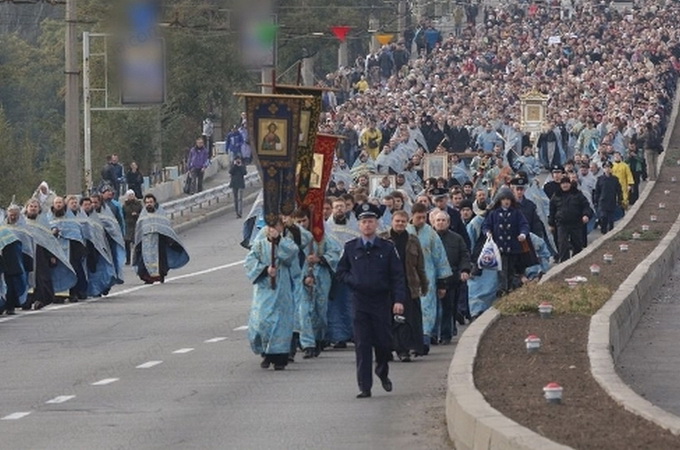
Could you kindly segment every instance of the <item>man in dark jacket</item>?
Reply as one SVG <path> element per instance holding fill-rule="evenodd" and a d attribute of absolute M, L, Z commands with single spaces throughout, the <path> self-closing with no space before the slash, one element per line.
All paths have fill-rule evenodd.
<path fill-rule="evenodd" d="M 597 180 L 593 202 L 597 213 L 602 235 L 613 229 L 615 213 L 622 203 L 623 196 L 622 189 L 617 177 L 612 174 L 612 163 L 608 161 L 603 164 L 604 174 Z"/>
<path fill-rule="evenodd" d="M 446 189 L 439 189 L 437 188 L 432 191 L 432 201 L 435 207 L 448 214 L 449 218 L 449 227 L 451 231 L 455 232 L 464 239 L 464 240 L 469 250 L 471 246 L 465 225 L 463 222 L 459 211 L 449 205 L 449 195 Z"/>
<path fill-rule="evenodd" d="M 550 211 L 548 220 L 551 231 L 556 230 L 558 239 L 557 243 L 559 255 L 559 261 L 562 262 L 579 253 L 583 248 L 585 244 L 583 230 L 583 225 L 588 223 L 593 214 L 587 199 L 571 182 L 569 177 L 564 176 L 560 181 L 560 190 L 550 199 Z"/>
<path fill-rule="evenodd" d="M 537 207 L 534 202 L 525 197 L 525 190 L 528 184 L 528 180 L 526 178 L 517 176 L 511 180 L 510 184 L 516 199 L 518 209 L 523 213 L 529 225 L 531 232 L 543 239 L 545 239 L 545 232 L 543 224 L 537 212 Z"/>
<path fill-rule="evenodd" d="M 245 176 L 247 172 L 246 168 L 243 166 L 241 157 L 237 155 L 229 172 L 231 176 L 229 186 L 232 190 L 233 194 L 233 199 L 235 207 L 235 211 L 238 218 L 242 218 L 243 195 L 243 191 L 245 188 Z"/>
<path fill-rule="evenodd" d="M 441 300 L 441 316 L 440 339 L 442 344 L 450 344 L 452 337 L 457 336 L 456 322 L 453 317 L 457 311 L 461 285 L 466 282 L 469 278 L 472 265 L 469 251 L 466 243 L 459 234 L 449 229 L 449 215 L 442 211 L 434 214 L 434 228 L 442 241 L 452 273 L 452 276 L 438 283 L 438 289 L 446 289 L 446 294 Z"/>
<path fill-rule="evenodd" d="M 351 240 L 345 244 L 344 251 L 336 271 L 336 278 L 350 287 L 352 300 L 355 350 L 356 356 L 357 378 L 360 391 L 356 398 L 371 398 L 372 379 L 371 366 L 373 349 L 377 359 L 375 371 L 387 393 L 393 390 L 393 386 L 389 376 L 389 362 L 391 342 L 390 330 L 391 324 L 390 315 L 403 315 L 405 302 L 408 295 L 405 284 L 403 267 L 393 244 L 376 236 L 379 208 L 366 202 L 357 215 L 361 237 Z"/>
<path fill-rule="evenodd" d="M 409 214 L 402 210 L 393 212 L 392 218 L 391 229 L 387 232 L 380 234 L 379 237 L 390 241 L 394 244 L 400 259 L 404 267 L 404 272 L 406 276 L 406 291 L 411 300 L 404 303 L 404 323 L 395 323 L 393 329 L 393 347 L 401 362 L 411 362 L 410 352 L 417 354 L 424 354 L 423 337 L 422 312 L 419 297 L 428 293 L 428 281 L 425 271 L 423 250 L 417 237 L 408 233 L 406 229 L 409 219 Z"/>
<path fill-rule="evenodd" d="M 456 153 L 461 153 L 466 151 L 469 146 L 470 140 L 470 136 L 467 128 L 463 125 L 463 121 L 460 119 L 456 119 L 453 126 L 446 125 L 445 130 L 448 140 L 447 145 L 450 151 Z"/>

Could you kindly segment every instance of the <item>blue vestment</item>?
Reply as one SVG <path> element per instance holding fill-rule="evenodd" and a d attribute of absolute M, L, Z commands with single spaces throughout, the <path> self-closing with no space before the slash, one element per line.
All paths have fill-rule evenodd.
<path fill-rule="evenodd" d="M 303 279 L 309 276 L 314 277 L 314 285 L 310 287 L 303 285 L 301 299 L 297 308 L 300 337 L 300 343 L 303 349 L 315 347 L 317 341 L 323 341 L 326 337 L 328 322 L 327 318 L 328 302 L 333 276 L 340 258 L 342 249 L 334 239 L 327 238 L 318 243 L 313 241 L 306 248 L 305 255 L 316 254 L 322 260 L 318 263 L 312 265 L 306 260 L 301 272 Z"/>
<path fill-rule="evenodd" d="M 468 281 L 468 299 L 470 314 L 473 318 L 479 315 L 491 306 L 496 299 L 499 281 L 498 278 L 498 272 L 493 270 L 481 270 L 481 274 L 472 276 Z M 471 243 L 474 246 L 481 234 L 481 228 L 484 221 L 484 216 L 476 216 L 468 223 L 467 228 Z M 473 261 L 473 264 L 477 265 L 477 261 Z"/>
<path fill-rule="evenodd" d="M 22 305 L 27 300 L 28 284 L 28 277 L 23 264 L 22 245 L 20 239 L 8 226 L 0 225 L 0 311 L 6 307 L 6 300 L 10 300 L 15 305 L 9 305 L 10 308 Z"/>
<path fill-rule="evenodd" d="M 432 227 L 426 224 L 419 229 L 410 224 L 408 224 L 407 231 L 418 238 L 423 251 L 425 266 L 425 270 L 428 281 L 428 291 L 426 295 L 420 296 L 423 322 L 423 333 L 428 341 L 430 336 L 436 336 L 437 318 L 439 314 L 439 302 L 437 296 L 437 281 L 452 276 L 452 271 L 447 258 L 445 249 L 440 237 Z"/>
<path fill-rule="evenodd" d="M 352 308 L 349 287 L 344 283 L 336 279 L 333 279 L 329 296 L 330 302 L 328 305 L 328 327 L 327 340 L 335 343 L 351 340 L 353 335 L 352 318 Z M 353 217 L 347 220 L 347 224 L 336 224 L 332 216 L 326 221 L 326 238 L 334 239 L 339 246 L 344 250 L 344 244 L 353 239 L 361 236 L 358 227 L 358 223 Z"/>
<path fill-rule="evenodd" d="M 298 263 L 298 247 L 290 237 L 282 237 L 276 247 L 275 258 L 274 262 L 277 269 L 274 288 L 270 277 L 267 273 L 267 268 L 272 265 L 272 244 L 266 239 L 256 239 L 253 244 L 245 260 L 246 275 L 254 285 L 253 296 L 248 327 L 248 335 L 251 348 L 254 353 L 261 355 L 289 354 L 290 350 L 291 340 L 293 333 L 295 312 L 294 308 L 291 267 Z"/>
<path fill-rule="evenodd" d="M 138 273 L 141 277 L 143 271 L 150 277 L 164 277 L 168 270 L 181 268 L 189 262 L 190 258 L 179 237 L 174 230 L 170 221 L 160 209 L 152 213 L 142 209 L 135 231 L 135 246 L 136 252 L 141 250 L 141 255 L 135 255 Z"/>

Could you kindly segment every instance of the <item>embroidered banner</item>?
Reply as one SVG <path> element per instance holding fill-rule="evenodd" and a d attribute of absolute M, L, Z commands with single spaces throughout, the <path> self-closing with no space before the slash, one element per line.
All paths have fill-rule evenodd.
<path fill-rule="evenodd" d="M 297 189 L 297 203 L 300 205 L 304 204 L 305 198 L 310 188 L 310 178 L 312 171 L 313 158 L 316 140 L 316 136 L 320 119 L 320 115 L 322 110 L 322 101 L 323 89 L 316 87 L 289 85 L 274 85 L 274 94 L 295 95 L 302 95 L 311 97 L 310 101 L 305 101 L 301 111 L 299 142 L 297 156 L 297 167 L 296 171 Z"/>
<path fill-rule="evenodd" d="M 319 133 L 316 137 L 316 145 L 313 157 L 314 164 L 310 179 L 310 188 L 303 205 L 308 206 L 311 212 L 310 230 L 317 242 L 320 242 L 324 236 L 324 225 L 323 208 L 328 184 L 330 180 L 337 143 L 341 136 L 323 134 Z"/>
<path fill-rule="evenodd" d="M 264 204 L 264 218 L 267 225 L 275 226 L 279 215 L 291 215 L 296 206 L 296 184 L 295 176 L 300 130 L 301 113 L 305 102 L 313 101 L 311 96 L 256 94 L 237 94 L 245 97 L 248 131 L 254 146 L 254 154 L 263 184 Z"/>

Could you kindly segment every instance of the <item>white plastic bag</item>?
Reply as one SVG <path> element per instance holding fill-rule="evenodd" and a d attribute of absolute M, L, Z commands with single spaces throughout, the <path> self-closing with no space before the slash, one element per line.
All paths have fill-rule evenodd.
<path fill-rule="evenodd" d="M 480 269 L 487 270 L 502 271 L 502 264 L 500 251 L 498 247 L 491 236 L 489 234 L 477 261 L 477 263 Z"/>

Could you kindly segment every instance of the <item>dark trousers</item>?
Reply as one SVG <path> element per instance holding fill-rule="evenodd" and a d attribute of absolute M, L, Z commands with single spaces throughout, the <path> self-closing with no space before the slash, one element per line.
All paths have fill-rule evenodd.
<path fill-rule="evenodd" d="M 566 261 L 573 255 L 575 255 L 582 251 L 584 245 L 583 226 L 580 222 L 575 224 L 563 225 L 557 225 L 558 242 L 559 258 L 560 262 Z"/>
<path fill-rule="evenodd" d="M 191 186 L 190 193 L 197 193 L 203 191 L 203 183 L 204 171 L 201 169 L 191 169 Z"/>
<path fill-rule="evenodd" d="M 410 351 L 422 355 L 424 352 L 424 341 L 423 336 L 422 313 L 420 298 L 415 298 L 404 302 L 404 313 L 405 323 L 394 323 L 392 327 L 392 348 L 400 355 L 408 355 Z"/>
<path fill-rule="evenodd" d="M 614 226 L 615 215 L 615 211 L 600 211 L 598 219 L 602 234 L 606 234 L 607 232 L 612 230 Z"/>
<path fill-rule="evenodd" d="M 125 240 L 126 263 L 127 266 L 131 263 L 132 259 L 131 258 L 133 241 Z"/>
<path fill-rule="evenodd" d="M 450 340 L 452 337 L 457 335 L 457 330 L 456 325 L 455 314 L 458 309 L 458 303 L 460 292 L 460 283 L 456 283 L 449 286 L 447 289 L 446 295 L 441 299 L 441 312 L 442 310 L 441 321 L 440 336 L 441 340 Z"/>
<path fill-rule="evenodd" d="M 44 306 L 53 303 L 55 295 L 51 275 L 51 269 L 52 265 L 50 260 L 55 257 L 50 252 L 43 247 L 36 245 L 35 284 L 33 296 L 33 302 L 40 301 Z"/>
<path fill-rule="evenodd" d="M 499 290 L 503 293 L 510 293 L 517 285 L 517 278 L 522 275 L 525 268 L 521 265 L 519 254 L 505 253 L 501 253 L 502 269 L 499 275 Z"/>
<path fill-rule="evenodd" d="M 391 341 L 390 328 L 391 320 L 389 307 L 370 312 L 359 310 L 354 312 L 354 335 L 357 375 L 357 380 L 360 391 L 370 391 L 373 383 L 373 377 L 371 371 L 373 350 L 375 350 L 376 367 L 374 372 L 381 380 L 387 378 L 389 373 L 388 363 L 391 353 L 390 347 Z"/>
<path fill-rule="evenodd" d="M 457 309 L 456 313 L 465 318 L 470 318 L 468 287 L 467 281 L 466 283 L 461 283 L 459 289 L 459 296 L 457 304 Z"/>
<path fill-rule="evenodd" d="M 236 213 L 239 218 L 242 216 L 243 200 L 243 190 L 240 188 L 232 188 L 233 197 L 235 210 Z"/>

